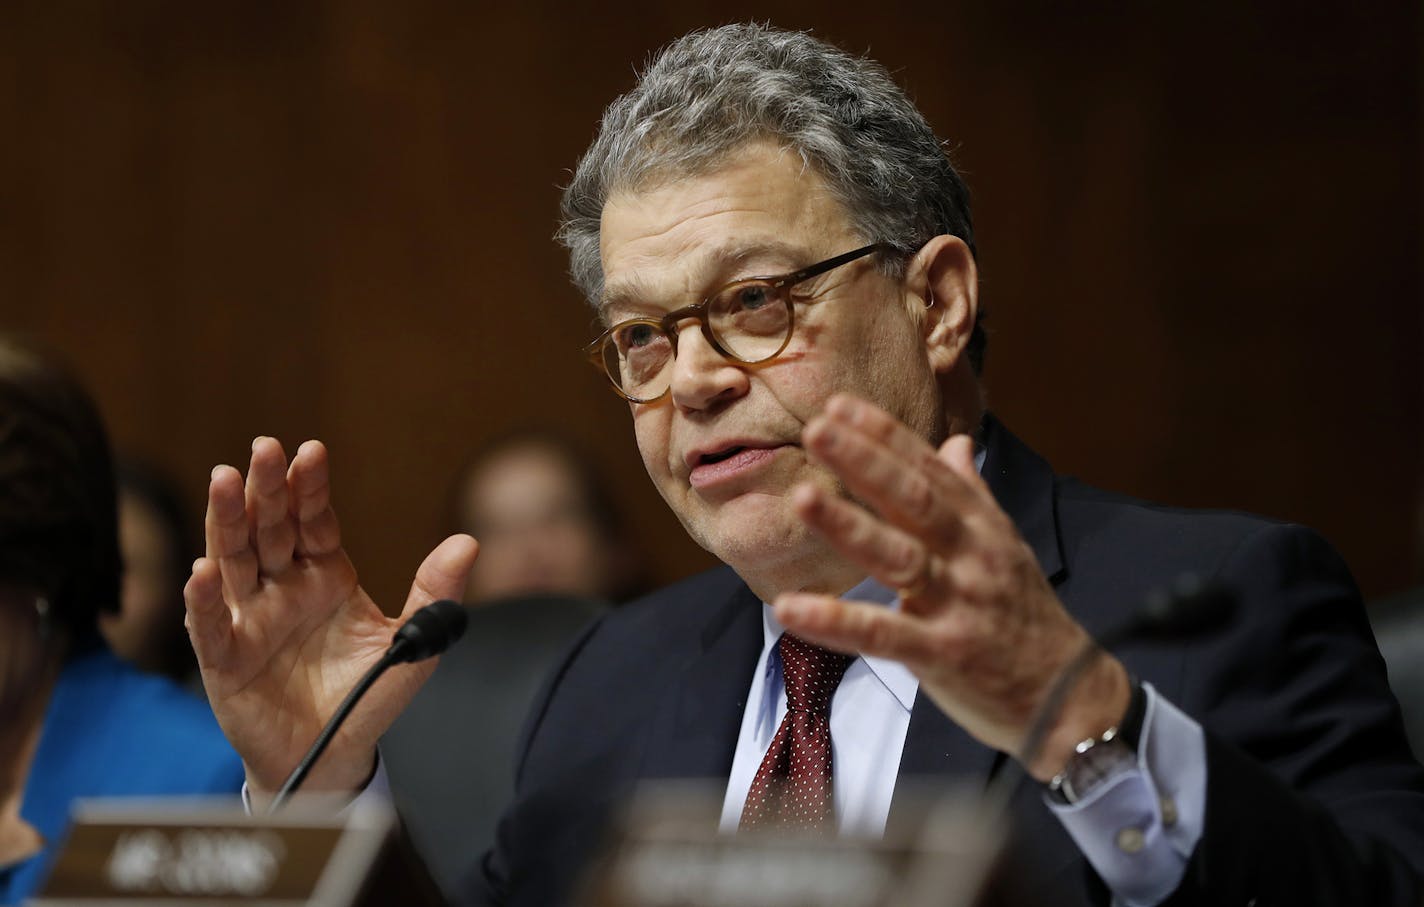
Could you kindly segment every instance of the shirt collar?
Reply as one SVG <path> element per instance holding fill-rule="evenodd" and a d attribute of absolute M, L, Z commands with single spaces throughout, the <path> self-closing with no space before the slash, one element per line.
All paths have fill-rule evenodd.
<path fill-rule="evenodd" d="M 918 687 L 918 679 L 901 663 L 893 659 L 864 655 L 860 655 L 861 659 L 885 688 L 891 692 L 906 711 L 911 711 Z M 898 610 L 899 604 L 896 592 L 872 578 L 868 578 L 841 596 L 845 599 L 880 604 Z M 770 654 L 766 662 L 769 669 L 775 653 L 771 651 L 784 630 L 774 616 L 772 606 L 763 603 L 764 645 Z"/>
<path fill-rule="evenodd" d="M 860 655 L 873 674 L 907 711 L 912 709 L 918 686 L 918 679 L 901 663 L 892 659 Z M 897 592 L 869 577 L 842 595 L 846 599 L 879 604 L 896 609 L 900 607 Z M 772 607 L 763 602 L 764 650 L 767 654 L 763 669 L 770 672 L 774 664 L 774 645 L 785 630 L 775 618 Z M 975 469 L 981 473 L 988 453 L 983 446 L 976 443 Z"/>

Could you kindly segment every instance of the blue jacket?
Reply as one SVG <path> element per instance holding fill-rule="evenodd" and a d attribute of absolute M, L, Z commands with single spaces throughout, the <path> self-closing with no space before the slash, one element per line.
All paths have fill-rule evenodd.
<path fill-rule="evenodd" d="M 244 778 L 241 761 L 223 736 L 207 704 L 166 678 L 144 674 L 103 648 L 73 658 L 61 671 L 49 702 L 37 750 L 25 788 L 21 814 L 46 840 L 45 850 L 26 861 L 0 869 L 0 904 L 16 903 L 38 892 L 65 837 L 72 801 L 84 797 L 237 794 Z"/>

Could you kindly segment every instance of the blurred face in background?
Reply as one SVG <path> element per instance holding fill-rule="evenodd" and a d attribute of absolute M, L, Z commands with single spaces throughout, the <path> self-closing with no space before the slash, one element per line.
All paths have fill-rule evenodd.
<path fill-rule="evenodd" d="M 467 588 L 467 601 L 534 594 L 551 593 L 600 598 L 611 597 L 619 543 L 597 524 L 578 476 L 562 455 L 542 445 L 528 444 L 503 449 L 473 469 L 460 489 L 459 511 L 462 527 L 480 541 L 480 552 Z"/>
<path fill-rule="evenodd" d="M 173 580 L 183 572 L 174 562 L 174 546 L 165 520 L 151 504 L 132 493 L 121 492 L 119 500 L 119 542 L 125 569 L 122 579 L 120 613 L 100 615 L 100 629 L 116 654 L 149 670 L 155 670 L 163 648 L 172 639 L 183 620 L 181 585 Z"/>

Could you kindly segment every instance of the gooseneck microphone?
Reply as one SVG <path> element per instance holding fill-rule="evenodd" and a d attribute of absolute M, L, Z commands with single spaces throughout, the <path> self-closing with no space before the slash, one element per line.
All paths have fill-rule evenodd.
<path fill-rule="evenodd" d="M 462 636 L 467 626 L 467 613 L 464 607 L 455 601 L 445 599 L 434 602 L 418 610 L 398 629 L 385 656 L 393 664 L 418 662 L 442 653 Z"/>
<path fill-rule="evenodd" d="M 1193 574 L 1183 574 L 1168 586 L 1151 592 L 1141 607 L 1126 619 L 1086 642 L 1061 672 L 1036 712 L 1027 732 L 1017 764 L 1021 773 L 1040 755 L 1050 727 L 1057 718 L 1065 699 L 1087 668 L 1103 653 L 1129 641 L 1159 642 L 1180 641 L 1209 634 L 1225 626 L 1234 618 L 1238 602 L 1234 591 L 1219 583 L 1206 582 Z M 986 800 L 1004 810 L 1017 780 L 1016 772 L 1006 770 L 997 777 L 986 794 Z"/>
<path fill-rule="evenodd" d="M 447 599 L 436 601 L 418 610 L 396 632 L 389 648 L 348 693 L 301 761 L 288 777 L 274 798 L 267 813 L 276 813 L 301 785 L 355 705 L 383 673 L 392 665 L 417 662 L 440 654 L 463 635 L 467 624 L 467 612 L 459 603 Z"/>
<path fill-rule="evenodd" d="M 1234 617 L 1237 604 L 1236 595 L 1222 584 L 1204 582 L 1197 575 L 1188 573 L 1181 576 L 1168 587 L 1156 589 L 1148 595 L 1143 605 L 1131 618 L 1098 637 L 1097 648 L 1110 649 L 1128 640 L 1157 641 L 1181 640 L 1207 634 L 1225 626 Z"/>

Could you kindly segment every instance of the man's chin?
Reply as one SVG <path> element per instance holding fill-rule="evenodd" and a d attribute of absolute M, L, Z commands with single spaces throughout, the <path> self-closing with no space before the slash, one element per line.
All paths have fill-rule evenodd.
<path fill-rule="evenodd" d="M 824 546 L 824 541 L 793 513 L 785 498 L 777 498 L 775 505 L 747 506 L 730 512 L 725 508 L 712 524 L 701 527 L 704 531 L 687 526 L 695 541 L 755 586 L 757 577 L 780 575 L 791 565 L 799 563 L 815 563 L 817 554 Z"/>

